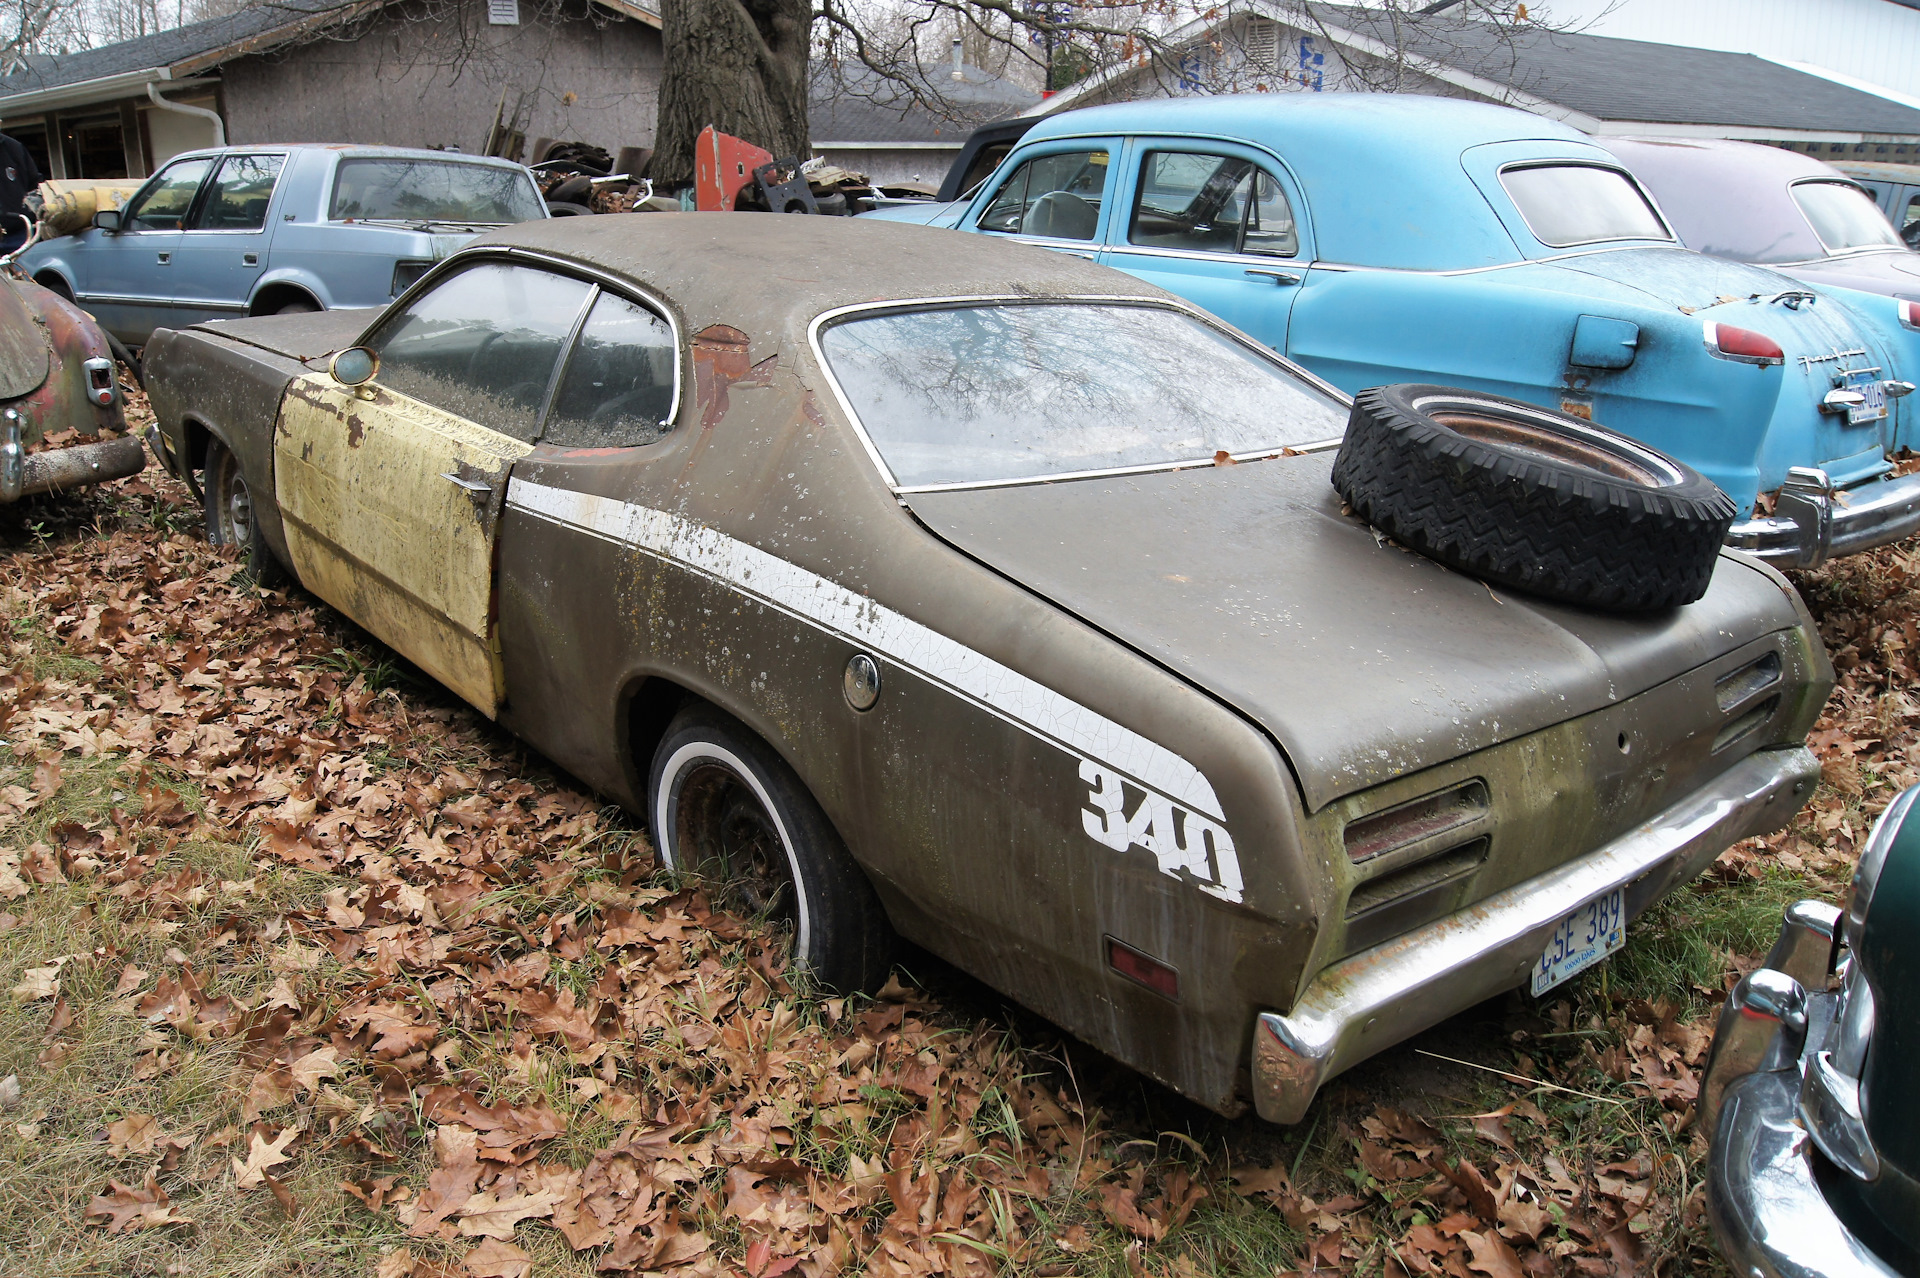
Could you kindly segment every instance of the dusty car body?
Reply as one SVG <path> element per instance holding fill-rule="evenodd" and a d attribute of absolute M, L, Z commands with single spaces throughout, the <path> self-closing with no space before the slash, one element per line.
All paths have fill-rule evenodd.
<path fill-rule="evenodd" d="M 1712 1143 L 1707 1183 L 1713 1229 L 1736 1272 L 1772 1278 L 1885 1278 L 1920 1270 L 1920 1112 L 1916 1112 L 1914 1074 L 1916 944 L 1911 922 L 1920 906 L 1920 788 L 1906 790 L 1887 807 L 1863 848 L 1845 910 L 1814 899 L 1791 905 L 1763 967 L 1745 976 L 1727 999 L 1703 1087 L 1700 1117 Z"/>
<path fill-rule="evenodd" d="M 1616 890 L 1634 914 L 1742 837 L 1784 823 L 1818 774 L 1802 743 L 1832 673 L 1796 594 L 1765 565 L 1725 555 L 1700 603 L 1637 619 L 1507 598 L 1379 539 L 1342 510 L 1328 479 L 1344 398 L 1161 289 L 1074 258 L 970 236 L 857 220 L 689 215 L 567 220 L 508 229 L 461 251 L 369 325 L 337 315 L 231 321 L 155 335 L 147 368 L 169 464 L 184 472 L 230 452 L 252 493 L 261 544 L 314 590 L 589 784 L 661 827 L 648 780 L 668 718 L 693 698 L 726 712 L 789 765 L 871 884 L 894 927 L 1106 1051 L 1209 1106 L 1293 1122 L 1334 1072 L 1530 975 L 1560 920 Z M 663 350 L 659 394 L 627 436 L 556 431 L 580 349 L 564 363 L 543 425 L 511 425 L 484 402 L 435 408 L 402 391 L 416 319 L 509 269 L 585 283 L 648 313 Z M 1095 418 L 1172 420 L 1199 434 L 1157 461 L 1081 465 L 1049 452 L 1070 408 L 1101 407 L 1145 355 L 1135 330 L 1197 347 L 1153 394 Z M 331 379 L 319 357 L 359 343 L 382 353 L 378 377 L 356 388 Z M 962 446 L 902 432 L 963 402 L 985 407 Z M 1242 450 L 1207 431 L 1246 408 L 1266 435 Z M 1046 359 L 1020 364 L 983 336 L 1011 327 Z"/>
<path fill-rule="evenodd" d="M 1648 188 L 1686 246 L 1715 257 L 1763 266 L 1804 281 L 1841 300 L 1909 370 L 1920 370 L 1920 255 L 1907 246 L 1866 189 L 1842 172 L 1811 157 L 1763 145 L 1719 140 L 1608 138 L 1607 145 Z M 1893 440 L 1896 447 L 1913 447 L 1917 429 L 1914 412 L 1907 412 Z"/>
<path fill-rule="evenodd" d="M 36 493 L 61 490 L 128 476 L 144 469 L 146 453 L 138 437 L 124 436 L 123 403 L 107 338 L 85 312 L 45 289 L 13 275 L 0 273 L 0 504 Z M 86 439 L 107 432 L 114 437 L 50 449 L 41 447 L 46 437 L 72 431 Z"/>
<path fill-rule="evenodd" d="M 42 241 L 21 255 L 22 267 L 34 280 L 82 303 L 121 341 L 138 348 L 156 327 L 179 327 L 209 318 L 384 305 L 455 248 L 495 225 L 548 216 L 528 170 L 506 160 L 402 148 L 305 144 L 238 146 L 190 152 L 174 157 L 119 208 L 99 210 L 90 229 Z"/>
<path fill-rule="evenodd" d="M 1066 111 L 1035 124 L 973 197 L 951 213 L 889 208 L 866 214 L 1018 238 L 1124 269 L 1201 305 L 1351 394 L 1386 383 L 1429 382 L 1491 392 L 1586 417 L 1655 447 L 1709 476 L 1742 507 L 1729 543 L 1790 567 L 1883 544 L 1920 528 L 1920 477 L 1884 482 L 1899 421 L 1916 411 L 1888 393 L 1904 375 L 1877 335 L 1843 307 L 1801 304 L 1799 282 L 1764 269 L 1685 252 L 1614 156 L 1577 130 L 1512 108 L 1403 94 L 1234 94 L 1146 101 Z M 1860 401 L 1828 401 L 1837 388 Z"/>

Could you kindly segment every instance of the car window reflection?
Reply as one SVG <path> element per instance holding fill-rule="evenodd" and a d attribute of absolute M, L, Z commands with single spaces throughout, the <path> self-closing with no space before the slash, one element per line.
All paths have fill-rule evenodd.
<path fill-rule="evenodd" d="M 556 362 L 593 287 L 579 280 L 522 267 L 490 263 L 474 266 L 442 282 L 385 325 L 370 343 L 380 357 L 380 384 L 495 431 L 532 443 Z"/>
<path fill-rule="evenodd" d="M 1007 481 L 1081 472 L 1191 462 L 1338 437 L 1347 414 L 1335 399 L 1224 333 L 1183 312 L 1151 306 L 1036 304 L 924 310 L 851 319 L 826 330 L 820 340 L 832 371 L 866 431 L 901 486 Z"/>

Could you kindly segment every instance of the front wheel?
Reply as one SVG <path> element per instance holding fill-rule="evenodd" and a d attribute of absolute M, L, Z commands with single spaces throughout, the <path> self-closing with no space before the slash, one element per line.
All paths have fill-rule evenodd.
<path fill-rule="evenodd" d="M 285 303 L 276 309 L 274 314 L 282 315 L 318 313 L 323 309 L 315 302 L 309 299 L 294 299 Z"/>
<path fill-rule="evenodd" d="M 258 523 L 252 493 L 237 458 L 219 439 L 209 438 L 204 476 L 204 491 L 207 538 L 214 545 L 232 545 L 240 548 L 246 578 L 265 589 L 283 585 L 288 575 L 266 543 Z"/>
<path fill-rule="evenodd" d="M 787 935 L 793 962 L 825 986 L 842 991 L 877 990 L 889 973 L 893 934 L 874 892 L 817 803 L 787 764 L 745 726 L 710 706 L 695 703 L 677 714 L 654 754 L 648 791 L 650 824 L 659 856 L 668 868 L 702 875 L 732 911 L 770 923 Z"/>

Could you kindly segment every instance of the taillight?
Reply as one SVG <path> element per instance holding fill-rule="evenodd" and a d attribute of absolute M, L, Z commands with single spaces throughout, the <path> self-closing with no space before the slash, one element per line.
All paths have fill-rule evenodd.
<path fill-rule="evenodd" d="M 1174 969 L 1149 955 L 1112 937 L 1106 937 L 1108 965 L 1120 975 L 1170 999 L 1179 1000 L 1178 976 Z"/>
<path fill-rule="evenodd" d="M 1722 358 L 1761 365 L 1784 364 L 1784 352 L 1778 343 L 1763 334 L 1729 325 L 1708 321 L 1704 325 L 1704 341 L 1710 352 Z"/>
<path fill-rule="evenodd" d="M 1920 330 L 1920 303 L 1908 300 L 1902 300 L 1898 302 L 1899 310 L 1899 316 L 1903 325 L 1911 329 Z"/>

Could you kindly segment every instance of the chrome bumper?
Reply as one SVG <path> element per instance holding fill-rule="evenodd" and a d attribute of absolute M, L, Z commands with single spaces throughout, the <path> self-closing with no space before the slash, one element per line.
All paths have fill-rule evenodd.
<path fill-rule="evenodd" d="M 1337 962 L 1317 974 L 1290 1012 L 1259 1015 L 1252 1050 L 1252 1089 L 1259 1116 L 1275 1123 L 1297 1123 L 1324 1082 L 1352 1065 L 1480 1001 L 1525 983 L 1558 922 L 1581 904 L 1624 885 L 1629 917 L 1700 872 L 1734 841 L 1782 827 L 1813 791 L 1819 763 L 1804 747 L 1759 751 L 1656 817 L 1590 854 L 1378 946 Z"/>
<path fill-rule="evenodd" d="M 1728 532 L 1726 544 L 1780 567 L 1814 567 L 1831 558 L 1868 550 L 1903 538 L 1920 529 L 1920 474 L 1864 484 L 1853 490 L 1836 490 L 1823 470 L 1795 467 L 1779 491 L 1774 515 L 1736 523 Z"/>
<path fill-rule="evenodd" d="M 146 452 L 139 438 L 131 435 L 41 452 L 28 452 L 23 442 L 24 421 L 16 410 L 0 411 L 0 504 L 12 502 L 29 495 L 57 491 L 123 478 L 141 472 L 146 466 Z"/>

